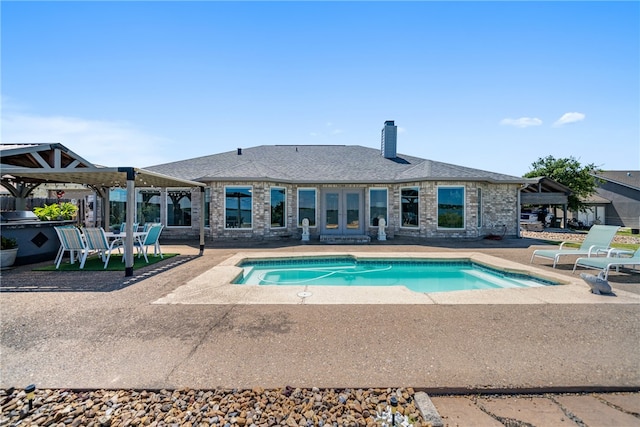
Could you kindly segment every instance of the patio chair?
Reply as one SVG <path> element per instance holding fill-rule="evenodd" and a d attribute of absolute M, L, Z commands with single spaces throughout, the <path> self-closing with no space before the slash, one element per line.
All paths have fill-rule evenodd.
<path fill-rule="evenodd" d="M 111 255 L 114 249 L 120 249 L 123 245 L 122 238 L 114 239 L 110 243 L 106 236 L 103 228 L 85 228 L 83 232 L 87 243 L 87 247 L 88 251 L 96 251 L 100 254 L 101 258 L 104 262 L 104 269 L 106 269 Z"/>
<path fill-rule="evenodd" d="M 138 250 L 138 257 L 144 255 L 145 260 L 148 264 L 148 247 L 153 245 L 154 249 L 154 257 L 159 255 L 163 260 L 163 255 L 160 248 L 159 241 L 159 237 L 162 230 L 164 226 L 161 224 L 154 224 L 149 227 L 147 232 L 140 238 L 135 241 L 135 245 Z"/>
<path fill-rule="evenodd" d="M 58 254 L 55 260 L 56 265 L 56 269 L 58 269 L 66 251 L 70 253 L 70 262 L 72 265 L 77 257 L 80 261 L 80 270 L 84 267 L 88 253 L 87 246 L 78 228 L 74 226 L 59 226 L 54 228 L 60 240 L 61 244 Z"/>
<path fill-rule="evenodd" d="M 609 256 L 605 257 L 596 257 L 586 258 L 582 257 L 577 259 L 574 265 L 573 272 L 575 272 L 577 267 L 580 266 L 587 268 L 597 269 L 602 270 L 603 279 L 607 280 L 610 269 L 615 267 L 618 272 L 620 266 L 640 266 L 640 247 L 631 257 L 617 256 L 613 257 Z"/>
<path fill-rule="evenodd" d="M 613 239 L 619 228 L 618 226 L 593 225 L 579 248 L 575 249 L 574 248 L 566 249 L 563 248 L 566 243 L 571 243 L 568 241 L 564 241 L 557 250 L 540 249 L 533 252 L 531 262 L 532 264 L 535 257 L 553 259 L 553 268 L 555 268 L 561 256 L 574 255 L 579 256 L 584 255 L 591 257 L 608 250 Z"/>
<path fill-rule="evenodd" d="M 155 225 L 159 225 L 161 223 L 147 222 L 143 225 L 143 229 L 142 231 L 146 233 L 147 232 L 148 232 L 151 227 L 151 226 Z"/>
<path fill-rule="evenodd" d="M 54 260 L 54 263 L 57 263 L 58 259 L 64 251 L 64 245 L 62 244 L 63 240 L 59 230 L 61 228 L 75 228 L 75 226 L 71 225 L 66 225 L 64 226 L 58 226 L 54 227 L 54 229 L 56 233 L 61 244 Z"/>
<path fill-rule="evenodd" d="M 125 233 L 126 231 L 126 222 L 122 222 L 120 226 L 120 231 L 121 233 Z M 139 225 L 139 223 L 133 223 L 133 230 L 135 233 L 138 229 Z"/>

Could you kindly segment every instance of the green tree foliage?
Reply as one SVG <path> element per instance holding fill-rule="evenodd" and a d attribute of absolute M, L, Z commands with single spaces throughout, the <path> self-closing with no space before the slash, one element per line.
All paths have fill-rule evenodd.
<path fill-rule="evenodd" d="M 523 176 L 529 178 L 545 176 L 553 180 L 570 188 L 572 192 L 568 197 L 568 209 L 576 211 L 585 211 L 585 205 L 580 201 L 594 194 L 599 181 L 593 174 L 599 170 L 594 164 L 590 164 L 583 166 L 574 157 L 556 159 L 552 156 L 537 159 L 532 165 L 532 170 Z"/>

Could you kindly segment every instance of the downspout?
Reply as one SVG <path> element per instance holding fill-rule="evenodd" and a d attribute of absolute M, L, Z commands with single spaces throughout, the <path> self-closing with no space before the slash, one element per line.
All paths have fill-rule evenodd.
<path fill-rule="evenodd" d="M 205 191 L 205 187 L 200 187 L 200 202 L 201 204 L 199 222 L 199 256 L 202 256 L 204 253 L 205 240 L 204 233 L 205 217 L 204 219 L 205 213 L 205 204 L 206 202 L 205 197 L 206 193 Z"/>

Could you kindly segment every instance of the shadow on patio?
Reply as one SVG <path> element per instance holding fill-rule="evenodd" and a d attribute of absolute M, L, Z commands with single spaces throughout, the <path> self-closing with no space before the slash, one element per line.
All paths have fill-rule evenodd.
<path fill-rule="evenodd" d="M 193 255 L 178 256 L 164 260 L 150 266 L 134 270 L 134 275 L 126 278 L 123 271 L 34 271 L 33 269 L 44 265 L 48 265 L 51 261 L 35 264 L 29 264 L 3 270 L 0 286 L 0 292 L 109 292 L 123 289 L 138 282 L 183 264 L 195 258 L 197 258 Z"/>

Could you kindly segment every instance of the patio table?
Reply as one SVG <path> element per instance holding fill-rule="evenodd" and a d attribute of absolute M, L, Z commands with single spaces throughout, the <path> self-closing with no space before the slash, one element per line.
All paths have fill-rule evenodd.
<path fill-rule="evenodd" d="M 113 232 L 105 232 L 105 236 L 110 240 L 121 239 L 124 241 L 127 235 L 127 232 Z M 134 231 L 133 233 L 134 245 L 135 247 L 136 241 L 141 243 L 143 239 L 147 232 Z M 124 243 L 122 247 L 123 249 L 123 261 L 125 257 L 126 249 Z"/>

